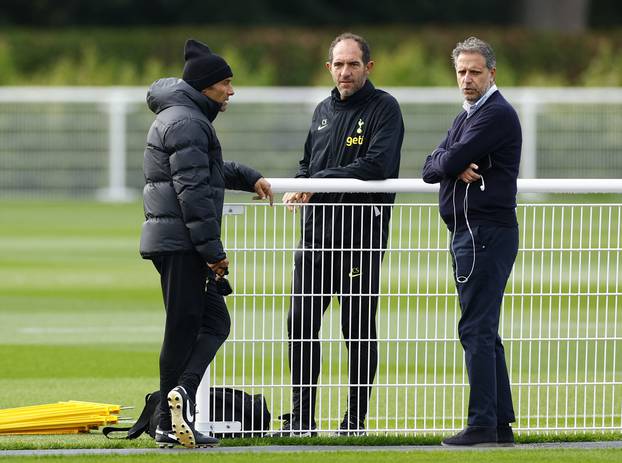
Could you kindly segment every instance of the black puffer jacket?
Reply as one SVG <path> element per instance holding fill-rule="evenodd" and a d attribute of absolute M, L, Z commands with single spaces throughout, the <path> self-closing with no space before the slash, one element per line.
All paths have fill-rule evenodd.
<path fill-rule="evenodd" d="M 142 229 L 139 253 L 145 258 L 176 252 L 186 252 L 196 250 L 209 263 L 214 263 L 226 257 L 220 237 L 222 212 L 225 188 L 249 191 L 254 191 L 254 184 L 262 175 L 253 169 L 233 162 L 223 162 L 220 143 L 211 123 L 219 112 L 219 104 L 202 95 L 181 79 L 169 78 L 156 81 L 150 88 L 147 94 L 148 107 L 157 115 L 148 133 L 143 166 L 146 183 L 143 191 L 145 220 Z"/>

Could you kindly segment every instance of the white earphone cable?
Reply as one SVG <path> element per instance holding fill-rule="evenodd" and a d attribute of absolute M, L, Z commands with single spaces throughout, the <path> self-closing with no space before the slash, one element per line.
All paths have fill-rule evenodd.
<path fill-rule="evenodd" d="M 459 275 L 459 270 L 458 259 L 455 250 L 454 243 L 457 224 L 455 199 L 456 187 L 458 180 L 456 177 L 453 188 L 452 195 L 452 200 L 454 223 L 451 244 L 451 249 L 454 256 L 456 281 L 462 284 L 467 283 L 472 274 L 473 273 L 476 261 L 476 251 L 474 237 L 468 218 L 468 196 L 470 184 L 466 184 L 465 194 L 463 202 L 464 216 L 468 231 L 471 239 L 473 256 L 472 259 L 472 264 L 468 275 Z M 485 190 L 485 186 L 483 176 L 481 177 L 482 184 L 479 188 L 483 191 Z"/>

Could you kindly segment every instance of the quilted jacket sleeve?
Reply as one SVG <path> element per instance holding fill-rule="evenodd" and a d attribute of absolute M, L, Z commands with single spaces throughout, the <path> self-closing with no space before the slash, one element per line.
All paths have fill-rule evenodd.
<path fill-rule="evenodd" d="M 263 176 L 259 172 L 252 168 L 232 161 L 224 161 L 224 168 L 225 188 L 233 190 L 239 190 L 253 192 L 255 183 Z"/>
<path fill-rule="evenodd" d="M 173 185 L 182 213 L 182 218 L 189 232 L 192 242 L 197 250 L 208 263 L 214 263 L 226 257 L 220 238 L 220 226 L 213 199 L 214 194 L 210 181 L 210 154 L 209 150 L 211 133 L 208 127 L 199 121 L 192 119 L 185 119 L 171 126 L 165 136 L 165 144 L 168 152 L 172 153 L 170 157 L 170 167 Z"/>

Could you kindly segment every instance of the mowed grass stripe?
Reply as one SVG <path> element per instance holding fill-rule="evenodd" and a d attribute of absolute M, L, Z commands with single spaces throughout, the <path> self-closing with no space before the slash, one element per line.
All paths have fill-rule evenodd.
<path fill-rule="evenodd" d="M 96 346 L 36 345 L 30 346 L 5 344 L 0 346 L 2 353 L 2 359 L 0 363 L 0 371 L 11 371 L 10 379 L 23 379 L 30 378 L 35 379 L 56 378 L 60 380 L 71 378 L 113 378 L 121 377 L 128 378 L 157 377 L 158 371 L 158 346 L 153 344 L 145 345 L 100 345 Z"/>

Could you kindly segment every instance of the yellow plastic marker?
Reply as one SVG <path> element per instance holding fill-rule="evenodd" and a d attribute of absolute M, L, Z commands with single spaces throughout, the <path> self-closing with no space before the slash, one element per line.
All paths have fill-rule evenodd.
<path fill-rule="evenodd" d="M 70 401 L 57 403 L 4 409 L 0 410 L 0 434 L 74 434 L 82 432 L 88 432 L 101 426 L 118 423 L 118 414 L 123 407 L 113 404 L 107 404 L 79 401 Z"/>

